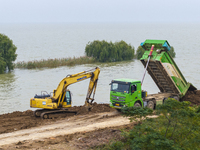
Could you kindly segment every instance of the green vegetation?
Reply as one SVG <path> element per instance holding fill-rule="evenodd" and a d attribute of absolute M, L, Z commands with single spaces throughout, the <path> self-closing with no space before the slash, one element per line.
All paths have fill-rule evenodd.
<path fill-rule="evenodd" d="M 136 54 L 136 58 L 138 59 L 142 58 L 142 54 L 143 55 L 145 51 L 142 47 L 143 46 L 139 46 L 137 49 Z"/>
<path fill-rule="evenodd" d="M 26 62 L 18 62 L 15 64 L 15 68 L 31 69 L 38 68 L 46 68 L 44 67 L 52 68 L 60 66 L 71 66 L 83 64 L 93 63 L 96 61 L 93 58 L 84 56 L 85 57 L 71 58 L 54 59 L 43 60 L 37 61 L 38 60 Z"/>
<path fill-rule="evenodd" d="M 139 59 L 141 58 L 145 51 L 140 45 L 137 49 L 136 54 L 136 58 Z M 168 51 L 170 55 L 174 58 L 176 54 L 174 51 L 174 47 L 173 49 L 172 45 L 170 51 Z"/>
<path fill-rule="evenodd" d="M 130 117 L 131 122 L 133 120 L 137 122 L 137 125 L 133 127 L 133 129 L 129 132 L 123 132 L 123 137 L 124 137 L 121 141 L 117 141 L 105 146 L 104 149 L 113 150 L 187 150 L 195 150 L 200 149 L 200 119 L 199 121 L 200 113 L 200 107 L 190 107 L 190 102 L 179 102 L 173 99 L 167 99 L 163 105 L 158 105 L 155 111 L 159 116 L 156 118 L 148 118 L 147 115 L 152 115 L 152 111 L 148 108 L 137 107 L 133 108 L 123 107 L 122 111 L 125 117 Z M 144 119 L 141 118 L 144 117 Z"/>
<path fill-rule="evenodd" d="M 0 73 L 4 73 L 8 68 L 8 72 L 9 71 L 13 70 L 13 61 L 15 61 L 17 56 L 16 51 L 17 47 L 12 43 L 14 42 L 5 35 L 1 34 L 0 35 Z"/>
<path fill-rule="evenodd" d="M 111 42 L 109 43 L 103 40 L 104 41 L 97 41 L 99 40 L 91 42 L 90 42 L 86 45 L 85 52 L 87 56 L 95 58 L 95 60 L 99 61 L 100 62 L 113 62 L 126 60 L 130 60 L 134 58 L 134 54 L 135 52 L 134 47 L 132 47 L 129 43 L 129 46 L 126 42 L 122 41 L 113 43 Z"/>
<path fill-rule="evenodd" d="M 169 52 L 170 55 L 174 58 L 176 54 L 174 51 L 174 49 L 171 45 L 171 48 Z"/>

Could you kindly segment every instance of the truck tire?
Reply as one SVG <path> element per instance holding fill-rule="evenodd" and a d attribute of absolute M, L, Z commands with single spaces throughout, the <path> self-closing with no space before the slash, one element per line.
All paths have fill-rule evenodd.
<path fill-rule="evenodd" d="M 163 100 L 163 105 L 165 102 L 168 98 L 165 97 Z"/>
<path fill-rule="evenodd" d="M 115 109 L 119 112 L 121 112 L 121 109 Z"/>
<path fill-rule="evenodd" d="M 141 107 L 141 104 L 139 102 L 135 102 L 134 107 Z"/>
<path fill-rule="evenodd" d="M 153 109 L 154 109 L 154 102 L 152 101 L 148 101 L 147 106 L 148 108 Z"/>
<path fill-rule="evenodd" d="M 172 98 L 178 101 L 179 101 L 179 97 L 177 96 L 173 96 Z"/>

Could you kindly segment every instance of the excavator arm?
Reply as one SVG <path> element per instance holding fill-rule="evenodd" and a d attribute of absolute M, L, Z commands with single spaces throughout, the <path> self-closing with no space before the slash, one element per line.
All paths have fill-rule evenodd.
<path fill-rule="evenodd" d="M 98 78 L 100 71 L 100 70 L 97 66 L 96 68 L 86 71 L 81 72 L 76 74 L 66 76 L 59 84 L 56 90 L 54 90 L 52 99 L 55 101 L 58 101 L 58 106 L 62 106 L 62 104 L 64 100 L 65 94 L 68 86 L 74 83 L 76 83 L 84 80 L 90 78 L 90 81 L 86 98 L 85 103 L 86 106 L 90 106 L 88 105 L 93 102 L 96 89 L 97 85 Z M 90 98 L 90 97 L 93 92 L 93 98 Z"/>
<path fill-rule="evenodd" d="M 91 77 L 89 85 L 88 90 L 86 97 L 85 105 L 86 107 L 90 107 L 90 105 L 94 100 L 94 98 L 96 90 L 98 78 L 98 76 L 100 72 L 99 68 L 97 71 L 96 69 L 93 73 L 92 77 Z M 91 94 L 93 94 L 92 98 L 91 99 Z"/>

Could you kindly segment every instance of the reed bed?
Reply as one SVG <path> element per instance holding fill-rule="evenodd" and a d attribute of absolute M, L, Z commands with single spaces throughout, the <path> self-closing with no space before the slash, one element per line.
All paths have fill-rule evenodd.
<path fill-rule="evenodd" d="M 53 68 L 61 66 L 71 66 L 83 64 L 90 64 L 96 62 L 94 58 L 85 56 L 80 56 L 82 57 L 74 58 L 76 57 L 70 58 L 62 58 L 58 59 L 56 57 L 55 59 L 39 60 L 39 61 L 37 60 L 25 62 L 24 61 L 20 62 L 18 62 L 14 64 L 15 68 L 29 69 L 44 68 Z"/>

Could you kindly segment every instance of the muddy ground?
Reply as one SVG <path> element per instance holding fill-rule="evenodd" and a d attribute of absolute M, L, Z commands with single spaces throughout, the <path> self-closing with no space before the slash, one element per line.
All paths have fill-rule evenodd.
<path fill-rule="evenodd" d="M 43 139 L 37 140 L 30 140 L 20 141 L 16 143 L 11 144 L 2 146 L 0 146 L 0 150 L 14 150 L 18 149 L 23 150 L 44 150 L 48 149 L 53 150 L 79 150 L 79 149 L 83 150 L 94 149 L 99 148 L 100 149 L 107 144 L 108 144 L 115 140 L 119 140 L 123 139 L 121 133 L 125 131 L 131 130 L 134 125 L 134 123 L 130 123 L 130 124 L 117 127 L 113 127 L 101 129 L 98 129 L 94 131 L 88 132 L 82 132 L 80 133 L 78 132 L 74 134 L 58 136 L 56 137 L 51 137 Z"/>
<path fill-rule="evenodd" d="M 0 115 L 0 134 L 5 133 L 11 132 L 19 130 L 26 129 L 33 127 L 39 126 L 46 125 L 56 122 L 56 121 L 65 119 L 67 117 L 71 117 L 66 114 L 61 115 L 61 114 L 54 117 L 50 119 L 45 119 L 37 118 L 33 115 L 33 111 L 32 110 L 28 110 L 23 112 L 15 111 L 16 112 Z M 110 108 L 108 104 L 101 104 L 93 103 L 93 106 L 91 110 L 89 111 L 88 111 L 81 106 L 75 106 L 68 109 L 72 111 L 77 111 L 79 116 L 88 114 L 92 114 L 102 112 L 111 112 L 116 110 L 112 108 Z"/>
<path fill-rule="evenodd" d="M 182 101 L 190 101 L 191 103 L 191 105 L 200 105 L 200 90 L 197 90 L 193 91 L 188 91 L 184 97 L 183 97 Z"/>
<path fill-rule="evenodd" d="M 100 146 L 109 143 L 113 139 L 118 139 L 122 138 L 120 134 L 122 129 L 128 130 L 135 125 L 133 124 L 122 125 L 117 127 L 107 127 L 103 129 L 98 128 L 92 131 L 82 132 L 78 132 L 71 134 L 47 138 L 39 140 L 25 140 L 15 143 L 7 145 L 0 146 L 0 150 L 9 149 L 41 149 L 39 150 L 48 149 L 86 149 L 90 148 L 91 149 L 97 146 Z M 73 116 L 69 116 L 65 115 L 53 117 L 52 119 L 43 119 L 34 117 L 33 112 L 33 111 L 29 110 L 22 112 L 16 112 L 0 115 L 0 134 L 10 133 L 16 131 L 20 131 L 23 129 L 31 129 L 34 127 L 48 126 L 57 122 L 65 121 L 67 117 L 68 118 L 75 121 L 77 119 Z M 95 118 L 95 114 L 106 112 L 112 113 L 117 110 L 110 108 L 108 104 L 100 104 L 94 103 L 93 108 L 89 112 L 82 108 L 82 106 L 69 108 L 71 110 L 80 112 L 75 117 L 80 117 L 90 115 Z M 186 95 L 182 100 L 185 101 L 190 101 L 192 105 L 200 105 L 200 89 L 195 91 L 189 91 Z M 109 121 L 109 116 L 106 120 Z M 119 113 L 117 117 L 121 115 Z M 94 122 L 98 120 L 96 118 Z"/>

